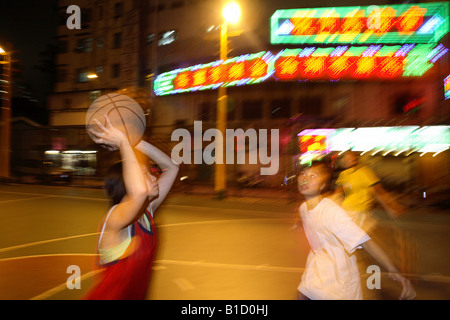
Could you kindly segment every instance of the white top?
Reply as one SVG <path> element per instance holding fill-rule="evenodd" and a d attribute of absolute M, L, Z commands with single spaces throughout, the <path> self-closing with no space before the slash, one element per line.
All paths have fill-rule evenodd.
<path fill-rule="evenodd" d="M 352 253 L 371 238 L 361 229 L 357 226 L 340 206 L 328 198 L 324 198 L 314 209 L 308 211 L 306 203 L 302 204 L 299 209 L 305 233 L 311 248 L 301 282 L 298 288 L 304 295 L 313 300 L 323 299 L 328 300 L 349 300 L 362 299 L 362 293 L 358 268 L 356 258 Z"/>
<path fill-rule="evenodd" d="M 98 241 L 97 247 L 99 252 L 100 258 L 100 264 L 105 264 L 117 260 L 122 257 L 125 252 L 129 246 L 131 242 L 132 237 L 131 230 L 133 223 L 127 226 L 128 235 L 126 239 L 120 244 L 112 248 L 104 249 L 100 249 L 100 242 L 104 233 L 106 223 L 111 213 L 117 205 L 114 205 L 108 213 L 103 225 Z M 139 220 L 146 230 L 151 230 L 151 225 L 144 213 Z M 153 218 L 153 212 L 152 207 L 150 202 L 149 206 L 151 215 Z"/>

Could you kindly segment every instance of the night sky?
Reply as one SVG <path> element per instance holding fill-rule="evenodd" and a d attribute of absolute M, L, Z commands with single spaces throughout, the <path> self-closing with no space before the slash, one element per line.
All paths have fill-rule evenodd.
<path fill-rule="evenodd" d="M 31 93 L 32 98 L 38 100 L 38 105 L 45 105 L 45 92 L 49 91 L 49 82 L 36 67 L 42 64 L 43 57 L 39 54 L 47 49 L 48 44 L 56 44 L 55 39 L 57 27 L 57 0 L 3 0 L 0 11 L 0 47 L 7 41 L 12 43 L 13 49 L 19 51 L 14 54 L 14 59 L 19 60 L 16 68 L 21 70 L 19 74 L 20 81 L 27 84 L 27 88 Z"/>

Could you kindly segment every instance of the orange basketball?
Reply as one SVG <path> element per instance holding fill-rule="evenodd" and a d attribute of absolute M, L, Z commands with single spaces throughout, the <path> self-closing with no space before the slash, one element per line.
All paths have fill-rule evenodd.
<path fill-rule="evenodd" d="M 144 112 L 141 106 L 134 100 L 126 95 L 115 93 L 111 93 L 98 97 L 90 106 L 86 114 L 86 130 L 93 141 L 96 138 L 90 133 L 89 129 L 92 129 L 96 131 L 101 131 L 97 124 L 93 120 L 97 119 L 102 125 L 106 126 L 106 120 L 104 115 L 108 116 L 112 125 L 123 132 L 128 138 L 132 146 L 136 145 L 141 140 L 146 128 L 146 120 Z"/>

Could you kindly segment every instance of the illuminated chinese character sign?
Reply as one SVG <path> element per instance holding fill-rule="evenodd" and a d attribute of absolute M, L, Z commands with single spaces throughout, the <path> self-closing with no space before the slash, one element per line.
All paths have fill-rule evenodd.
<path fill-rule="evenodd" d="M 213 89 L 220 87 L 228 87 L 255 84 L 270 80 L 283 81 L 328 80 L 353 80 L 376 79 L 389 80 L 424 76 L 433 66 L 438 59 L 447 53 L 448 49 L 441 45 L 435 46 L 431 44 L 406 44 L 402 45 L 381 45 L 359 46 L 316 47 L 312 46 L 299 49 L 286 49 L 274 53 L 267 51 L 252 54 L 248 54 L 232 58 L 175 70 L 161 74 L 155 80 L 154 89 L 157 96 Z"/>
<path fill-rule="evenodd" d="M 449 2 L 437 2 L 435 3 L 420 3 L 384 6 L 372 6 L 313 8 L 278 10 L 271 16 L 271 44 L 277 44 L 387 44 L 398 43 L 402 44 L 409 43 L 437 43 L 449 30 Z"/>

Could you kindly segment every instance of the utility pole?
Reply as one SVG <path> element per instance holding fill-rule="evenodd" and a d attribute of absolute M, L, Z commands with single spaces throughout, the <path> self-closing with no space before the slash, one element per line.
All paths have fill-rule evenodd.
<path fill-rule="evenodd" d="M 8 45 L 7 47 L 0 47 L 0 99 L 1 105 L 0 140 L 0 179 L 7 181 L 10 177 L 10 167 L 11 145 L 11 109 L 12 87 L 12 46 Z"/>

